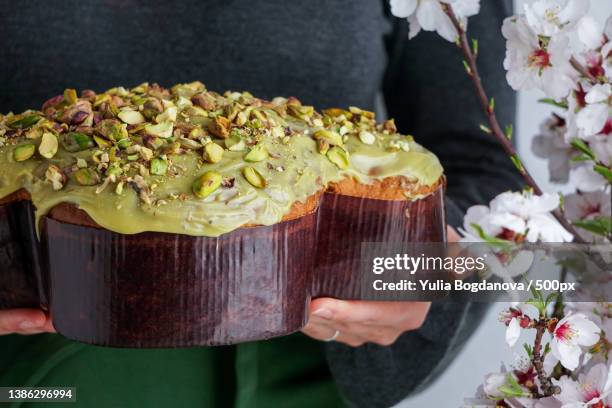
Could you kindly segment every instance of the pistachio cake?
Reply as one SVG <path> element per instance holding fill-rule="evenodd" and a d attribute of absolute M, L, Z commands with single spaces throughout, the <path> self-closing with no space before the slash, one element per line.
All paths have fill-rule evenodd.
<path fill-rule="evenodd" d="M 199 81 L 165 89 L 156 84 L 144 83 L 131 89 L 117 87 L 100 94 L 87 90 L 78 95 L 74 88 L 46 101 L 40 109 L 0 116 L 0 204 L 19 199 L 30 199 L 36 208 L 36 219 L 50 213 L 54 218 L 73 223 L 101 227 L 124 235 L 150 231 L 214 237 L 245 226 L 271 225 L 312 212 L 316 209 L 320 195 L 325 191 L 343 195 L 391 200 L 411 200 L 428 195 L 439 185 L 443 171 L 437 157 L 413 141 L 412 137 L 399 134 L 392 119 L 377 124 L 374 113 L 357 108 L 316 110 L 294 98 L 277 97 L 270 101 L 257 98 L 247 92 L 226 92 L 222 95 L 209 90 Z"/>

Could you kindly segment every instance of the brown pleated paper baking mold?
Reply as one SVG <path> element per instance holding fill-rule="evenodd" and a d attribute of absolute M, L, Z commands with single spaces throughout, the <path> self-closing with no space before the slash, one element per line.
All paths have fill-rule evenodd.
<path fill-rule="evenodd" d="M 19 307 L 42 307 L 51 311 L 55 328 L 67 338 L 96 345 L 137 348 L 202 346 L 232 344 L 286 335 L 301 329 L 306 323 L 308 306 L 312 298 L 328 296 L 344 299 L 359 299 L 361 287 L 359 261 L 362 242 L 441 242 L 445 240 L 444 187 L 442 181 L 425 197 L 415 200 L 386 200 L 357 197 L 327 192 L 317 196 L 312 209 L 298 217 L 270 226 L 250 226 L 213 238 L 154 232 L 125 235 L 100 228 L 92 222 L 68 223 L 60 216 L 66 205 L 62 204 L 41 220 L 40 241 L 36 238 L 33 207 L 26 194 L 18 193 L 0 203 L 0 309 Z"/>

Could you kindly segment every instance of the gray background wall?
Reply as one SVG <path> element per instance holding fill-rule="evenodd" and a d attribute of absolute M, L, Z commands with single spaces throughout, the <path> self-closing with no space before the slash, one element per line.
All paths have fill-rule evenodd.
<path fill-rule="evenodd" d="M 520 340 L 513 350 L 504 343 L 505 328 L 497 319 L 500 312 L 509 305 L 498 303 L 492 306 L 485 320 L 471 339 L 463 351 L 440 378 L 428 389 L 422 393 L 399 404 L 396 408 L 447 407 L 460 407 L 464 398 L 472 396 L 476 389 L 480 385 L 485 374 L 498 371 L 501 362 L 512 363 L 516 356 L 523 356 Z M 536 101 L 543 96 L 538 91 L 520 92 L 516 134 L 520 153 L 527 167 L 543 189 L 548 192 L 563 190 L 561 186 L 548 183 L 547 161 L 535 157 L 530 150 L 531 139 L 538 131 L 540 124 L 551 110 Z M 591 14 L 604 23 L 607 16 L 612 15 L 612 0 L 591 0 Z M 514 7 L 522 9 L 523 0 L 518 0 Z M 484 1 L 497 1 L 495 0 L 480 0 Z"/>

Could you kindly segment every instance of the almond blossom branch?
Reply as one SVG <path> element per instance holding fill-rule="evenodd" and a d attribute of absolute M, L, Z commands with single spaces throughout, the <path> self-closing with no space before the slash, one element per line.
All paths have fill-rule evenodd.
<path fill-rule="evenodd" d="M 558 391 L 552 383 L 551 378 L 544 373 L 542 350 L 542 342 L 543 336 L 547 329 L 548 323 L 546 318 L 541 318 L 535 323 L 536 335 L 534 343 L 532 359 L 532 363 L 536 371 L 540 383 L 540 387 L 543 395 L 542 396 L 546 397 L 554 395 Z"/>
<path fill-rule="evenodd" d="M 458 41 L 458 45 L 461 49 L 465 58 L 466 69 L 471 78 L 481 105 L 487 117 L 490 127 L 487 132 L 493 134 L 514 163 L 529 187 L 538 195 L 542 195 L 543 192 L 529 172 L 522 164 L 519 158 L 516 150 L 510 140 L 505 134 L 500 125 L 490 99 L 485 90 L 478 69 L 475 56 L 470 45 L 465 29 L 456 16 L 451 6 L 445 3 L 442 3 L 443 10 L 448 16 L 459 35 Z M 583 244 L 587 243 L 578 233 L 574 227 L 564 216 L 562 211 L 558 209 L 551 213 L 563 227 L 574 236 L 575 242 Z"/>

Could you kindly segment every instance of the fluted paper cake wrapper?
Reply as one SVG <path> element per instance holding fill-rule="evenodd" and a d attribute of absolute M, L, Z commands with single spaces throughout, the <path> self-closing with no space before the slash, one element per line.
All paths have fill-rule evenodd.
<path fill-rule="evenodd" d="M 301 329 L 306 323 L 309 303 L 313 297 L 328 296 L 344 299 L 358 299 L 360 295 L 360 251 L 362 242 L 442 242 L 445 238 L 445 220 L 442 185 L 431 194 L 417 201 L 390 201 L 351 197 L 325 193 L 316 212 L 271 226 L 242 228 L 215 238 L 151 232 L 125 236 L 103 229 L 64 223 L 48 217 L 42 218 L 40 245 L 36 238 L 31 203 L 24 201 L 0 205 L 0 308 L 48 306 L 58 332 L 71 339 L 93 344 L 118 347 L 177 347 L 231 344 L 286 335 Z"/>

